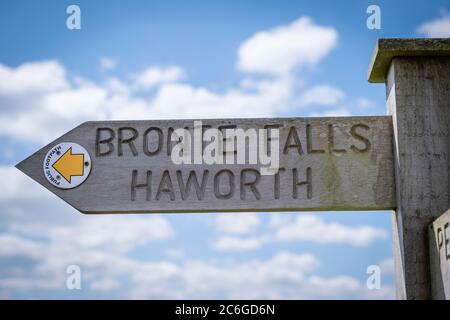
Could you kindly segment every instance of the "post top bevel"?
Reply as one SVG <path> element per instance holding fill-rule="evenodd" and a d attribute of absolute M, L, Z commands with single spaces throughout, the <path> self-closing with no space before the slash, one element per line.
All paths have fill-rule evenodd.
<path fill-rule="evenodd" d="M 397 38 L 382 38 L 377 41 L 372 57 L 368 72 L 368 81 L 372 83 L 384 83 L 388 69 L 393 58 L 400 56 L 404 57 L 425 56 L 450 56 L 450 38 L 409 38 L 405 39 Z"/>

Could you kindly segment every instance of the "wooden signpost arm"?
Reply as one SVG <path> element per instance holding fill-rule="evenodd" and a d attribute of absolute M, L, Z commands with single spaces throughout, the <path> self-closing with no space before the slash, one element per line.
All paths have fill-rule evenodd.
<path fill-rule="evenodd" d="M 450 39 L 380 39 L 377 44 L 369 71 L 368 78 L 369 82 L 385 83 L 388 113 L 392 116 L 394 133 L 394 143 L 397 207 L 393 216 L 393 232 L 397 295 L 398 299 L 432 299 L 431 292 L 427 229 L 428 225 L 450 207 Z"/>

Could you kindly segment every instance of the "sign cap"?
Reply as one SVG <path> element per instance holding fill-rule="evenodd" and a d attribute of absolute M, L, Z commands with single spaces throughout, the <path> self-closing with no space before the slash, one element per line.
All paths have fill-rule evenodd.
<path fill-rule="evenodd" d="M 368 72 L 368 81 L 372 83 L 384 83 L 385 81 L 387 72 L 391 62 L 394 57 L 436 56 L 450 56 L 450 38 L 431 38 L 422 39 L 424 38 L 402 39 L 398 38 L 386 39 L 381 38 L 377 42 L 372 57 Z"/>

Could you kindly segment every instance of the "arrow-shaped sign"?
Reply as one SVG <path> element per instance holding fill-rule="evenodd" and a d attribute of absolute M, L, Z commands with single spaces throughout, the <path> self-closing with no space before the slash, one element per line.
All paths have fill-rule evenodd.
<path fill-rule="evenodd" d="M 20 170 L 79 210 L 85 213 L 111 213 L 259 211 L 343 210 L 374 210 L 395 208 L 395 196 L 391 118 L 384 116 L 371 117 L 239 119 L 148 121 L 120 121 L 86 122 L 51 143 L 17 165 Z M 225 150 L 215 149 L 216 145 L 226 146 Z M 228 136 L 230 130 L 236 135 Z"/>
<path fill-rule="evenodd" d="M 60 189 L 72 189 L 82 184 L 89 176 L 91 168 L 91 161 L 89 153 L 84 147 L 76 143 L 70 142 L 62 142 L 52 146 L 45 155 L 44 159 L 42 162 L 43 174 L 48 183 Z M 19 168 L 26 163 L 27 159 L 18 165 Z"/>
<path fill-rule="evenodd" d="M 72 147 L 70 147 L 61 157 L 57 159 L 53 165 L 52 165 L 55 170 L 62 175 L 67 182 L 71 183 L 72 177 L 75 176 L 83 176 L 84 172 L 84 153 L 76 154 L 72 154 Z"/>

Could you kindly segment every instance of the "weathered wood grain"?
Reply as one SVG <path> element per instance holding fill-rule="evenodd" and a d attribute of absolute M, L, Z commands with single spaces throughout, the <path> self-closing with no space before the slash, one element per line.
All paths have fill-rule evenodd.
<path fill-rule="evenodd" d="M 193 120 L 108 121 L 102 122 L 86 122 L 51 143 L 17 165 L 19 169 L 82 212 L 87 213 L 133 213 L 251 211 L 360 210 L 394 209 L 396 204 L 395 195 L 392 133 L 392 122 L 389 116 L 369 117 L 313 118 L 233 119 L 202 120 L 204 125 L 214 128 L 225 125 L 234 125 L 238 128 L 246 129 L 250 128 L 261 129 L 268 125 L 278 125 L 280 130 L 280 172 L 278 177 L 261 175 L 255 191 L 245 183 L 255 178 L 254 170 L 259 170 L 260 165 L 221 164 L 207 165 L 174 165 L 167 153 L 166 136 L 169 128 L 192 128 Z M 86 148 L 92 157 L 92 169 L 90 175 L 82 185 L 70 190 L 61 190 L 47 182 L 42 171 L 42 161 L 48 149 L 60 142 L 75 142 Z M 100 156 L 96 150 L 96 135 L 99 128 L 107 128 L 115 132 L 114 152 Z M 186 182 L 192 170 L 200 181 L 207 170 L 208 178 L 199 199 L 194 187 L 186 191 L 179 187 L 179 179 Z M 134 142 L 137 154 L 125 143 L 120 149 L 117 142 L 119 128 L 132 128 L 139 134 Z M 293 127 L 297 133 L 302 149 L 295 147 L 285 149 L 286 140 Z M 162 175 L 167 170 L 174 193 L 162 191 L 158 196 Z M 160 129 L 164 142 L 159 144 L 156 130 L 144 140 L 146 130 L 151 127 Z M 147 171 L 151 171 L 151 191 L 143 187 L 134 188 L 130 186 L 146 183 Z M 233 193 L 229 194 L 229 178 L 234 179 Z M 294 186 L 294 178 L 300 182 L 307 180 L 309 174 L 311 181 Z M 146 154 L 143 149 L 145 143 L 149 146 Z M 151 154 L 160 147 L 160 153 Z M 219 177 L 215 183 L 214 178 L 218 173 Z M 323 151 L 315 153 L 315 148 Z"/>

